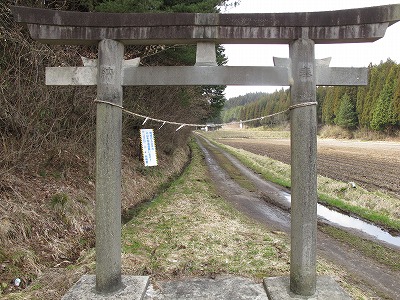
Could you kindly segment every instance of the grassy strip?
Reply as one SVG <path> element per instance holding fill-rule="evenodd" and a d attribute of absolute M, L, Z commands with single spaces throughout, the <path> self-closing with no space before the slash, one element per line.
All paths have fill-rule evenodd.
<path fill-rule="evenodd" d="M 194 146 L 192 163 L 185 172 L 168 190 L 146 206 L 142 206 L 137 212 L 135 218 L 123 227 L 123 262 L 124 273 L 143 274 L 151 274 L 158 278 L 167 278 L 192 275 L 213 276 L 217 274 L 234 274 L 259 278 L 266 276 L 277 276 L 288 272 L 289 250 L 285 234 L 278 232 L 271 233 L 266 231 L 255 223 L 240 214 L 216 194 L 208 179 L 208 174 L 199 149 Z"/>
<path fill-rule="evenodd" d="M 367 209 L 363 207 L 352 205 L 344 201 L 330 196 L 322 193 L 318 193 L 319 198 L 319 202 L 335 207 L 343 211 L 352 213 L 362 218 L 370 221 L 376 224 L 378 224 L 388 229 L 391 229 L 396 231 L 400 231 L 400 221 L 394 220 L 389 217 L 389 216 Z"/>
<path fill-rule="evenodd" d="M 384 247 L 361 238 L 334 227 L 325 225 L 319 225 L 319 229 L 340 241 L 352 246 L 357 249 L 365 255 L 387 266 L 391 269 L 395 271 L 400 271 L 400 255 L 399 251 L 398 251 Z"/>
<path fill-rule="evenodd" d="M 270 159 L 266 160 L 265 158 L 260 155 L 258 160 L 255 154 L 242 150 L 238 151 L 238 149 L 222 144 L 218 143 L 214 141 L 210 141 L 214 144 L 237 158 L 245 165 L 251 169 L 255 172 L 259 174 L 265 179 L 269 181 L 277 184 L 284 187 L 290 188 L 291 184 L 290 179 L 290 170 L 288 169 L 286 164 Z"/>
<path fill-rule="evenodd" d="M 350 198 L 359 199 L 365 198 L 364 202 L 370 206 L 372 202 L 387 201 L 394 201 L 397 199 L 389 199 L 389 196 L 378 193 L 369 192 L 360 188 L 352 189 L 348 184 L 330 179 L 322 176 L 318 176 L 318 191 L 319 201 L 344 211 L 355 215 L 391 230 L 400 231 L 400 220 L 390 215 L 393 211 L 386 208 L 381 209 L 381 211 L 376 211 L 369 208 L 349 203 Z M 265 179 L 285 187 L 290 188 L 290 166 L 281 162 L 263 156 L 257 155 L 241 149 L 238 149 L 212 141 L 216 145 L 220 147 L 240 160 L 245 165 L 260 175 Z"/>

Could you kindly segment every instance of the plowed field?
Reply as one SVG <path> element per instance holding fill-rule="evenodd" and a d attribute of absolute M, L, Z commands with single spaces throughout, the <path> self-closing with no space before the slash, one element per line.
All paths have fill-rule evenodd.
<path fill-rule="evenodd" d="M 382 190 L 400 196 L 400 143 L 392 142 L 374 142 L 344 141 L 324 139 L 318 141 L 318 157 L 317 164 L 318 174 L 334 179 L 346 182 L 352 181 L 359 185 L 371 190 Z M 290 164 L 290 143 L 289 139 L 256 139 L 252 140 L 242 139 L 218 139 L 219 142 L 257 154 L 262 155 Z"/>

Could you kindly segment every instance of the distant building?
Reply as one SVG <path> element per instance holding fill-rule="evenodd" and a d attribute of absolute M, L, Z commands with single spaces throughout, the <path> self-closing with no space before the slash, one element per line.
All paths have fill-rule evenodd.
<path fill-rule="evenodd" d="M 210 131 L 214 131 L 219 129 L 223 126 L 217 125 L 216 125 L 213 123 L 207 123 L 205 127 L 201 129 L 207 132 Z"/>

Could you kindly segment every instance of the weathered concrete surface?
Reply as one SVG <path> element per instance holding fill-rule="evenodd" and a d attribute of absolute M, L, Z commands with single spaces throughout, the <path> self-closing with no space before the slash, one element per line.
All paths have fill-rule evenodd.
<path fill-rule="evenodd" d="M 98 59 L 89 59 L 81 56 L 84 66 L 85 67 L 46 67 L 45 80 L 45 85 L 59 85 L 57 86 L 71 85 L 75 86 L 78 85 L 89 86 L 98 84 Z M 124 77 L 125 70 L 134 67 L 138 67 L 140 62 L 140 58 L 134 58 L 136 59 L 123 60 L 122 65 L 122 77 Z"/>
<path fill-rule="evenodd" d="M 204 42 L 200 42 L 202 43 L 197 43 L 196 52 L 196 66 L 217 66 L 216 55 L 216 46 L 214 43 Z"/>
<path fill-rule="evenodd" d="M 314 294 L 316 285 L 316 258 L 317 214 L 317 171 L 316 167 L 317 147 L 317 122 L 316 105 L 292 109 L 291 114 L 291 175 L 291 249 L 290 272 L 290 283 L 291 291 L 299 295 L 308 296 Z M 293 82 L 290 89 L 291 97 L 291 105 L 300 104 L 306 102 L 316 102 L 315 49 L 314 41 L 307 39 L 300 39 L 290 44 L 289 50 L 292 66 L 292 74 Z"/>
<path fill-rule="evenodd" d="M 158 44 L 195 43 L 204 41 L 216 43 L 250 43 L 261 44 L 282 43 L 286 44 L 305 36 L 303 29 L 307 28 L 307 38 L 311 39 L 318 43 L 369 42 L 374 41 L 384 36 L 387 27 L 400 20 L 400 4 L 383 6 L 323 12 L 281 13 L 251 14 L 144 14 L 88 13 L 56 11 L 13 6 L 12 11 L 18 22 L 27 24 L 32 38 L 45 43 L 64 44 L 97 44 L 100 39 L 114 39 L 126 44 Z"/>
<path fill-rule="evenodd" d="M 268 298 L 270 300 L 302 300 L 306 299 L 313 300 L 352 300 L 346 293 L 332 278 L 325 276 L 320 276 L 317 280 L 317 286 L 315 295 L 307 297 L 296 295 L 291 292 L 289 288 L 289 277 L 273 277 L 264 279 L 264 286 L 267 292 Z"/>
<path fill-rule="evenodd" d="M 143 86 L 154 85 L 158 86 L 173 85 L 242 85 L 285 86 L 290 85 L 289 74 L 288 68 L 284 67 L 234 66 L 167 66 L 161 67 L 126 67 L 123 71 L 123 86 Z M 46 67 L 46 85 L 97 85 L 97 67 Z M 323 86 L 352 85 L 366 85 L 368 78 L 368 68 L 338 68 L 316 67 L 316 83 Z"/>
<path fill-rule="evenodd" d="M 122 112 L 120 108 L 98 102 L 96 121 L 96 201 L 95 205 L 96 261 L 96 291 L 101 292 L 112 292 L 121 288 L 121 173 L 122 139 Z M 99 44 L 97 99 L 114 103 L 122 106 L 122 88 L 121 84 L 122 78 L 122 66 L 124 47 L 121 43 L 111 40 L 103 40 Z"/>
<path fill-rule="evenodd" d="M 189 300 L 268 300 L 267 296 L 262 284 L 259 284 L 250 279 L 238 277 L 224 276 L 218 277 L 214 279 L 206 278 L 193 278 L 174 281 L 161 282 L 157 282 L 157 290 L 150 286 L 146 293 L 144 300 Z"/>
<path fill-rule="evenodd" d="M 62 297 L 62 300 L 118 300 L 142 300 L 143 298 L 149 283 L 149 276 L 123 276 L 122 279 L 123 288 L 115 293 L 101 294 L 97 294 L 94 288 L 95 283 L 96 279 L 94 275 L 83 275 L 80 279 L 68 292 L 67 294 Z"/>

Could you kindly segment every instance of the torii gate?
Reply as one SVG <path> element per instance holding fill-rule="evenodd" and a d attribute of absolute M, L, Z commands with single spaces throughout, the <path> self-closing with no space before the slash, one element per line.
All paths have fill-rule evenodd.
<path fill-rule="evenodd" d="M 44 43 L 55 44 L 98 44 L 98 62 L 94 61 L 83 67 L 61 68 L 46 68 L 46 85 L 97 85 L 97 99 L 104 102 L 97 104 L 96 195 L 96 293 L 115 293 L 122 290 L 121 265 L 121 124 L 122 86 L 129 85 L 272 85 L 279 86 L 290 85 L 291 91 L 291 128 L 291 175 L 292 187 L 290 292 L 302 296 L 322 295 L 325 286 L 318 286 L 316 274 L 317 194 L 316 156 L 317 152 L 316 140 L 317 122 L 315 102 L 317 85 L 367 85 L 367 70 L 363 68 L 329 68 L 329 60 L 316 61 L 314 53 L 315 43 L 343 43 L 372 42 L 384 36 L 387 27 L 400 20 L 400 4 L 325 12 L 245 14 L 205 14 L 183 13 L 179 14 L 93 13 L 68 12 L 20 7 L 12 7 L 12 11 L 18 22 L 27 24 L 32 38 Z M 216 66 L 215 43 L 278 44 L 289 44 L 290 59 L 274 59 L 275 67 L 250 67 Z M 196 66 L 189 67 L 138 67 L 138 62 L 123 62 L 124 45 L 139 44 L 196 44 L 197 48 Z M 264 284 L 270 299 L 292 299 L 288 292 L 286 280 L 266 277 Z M 276 293 L 277 289 L 286 292 L 286 296 Z"/>

